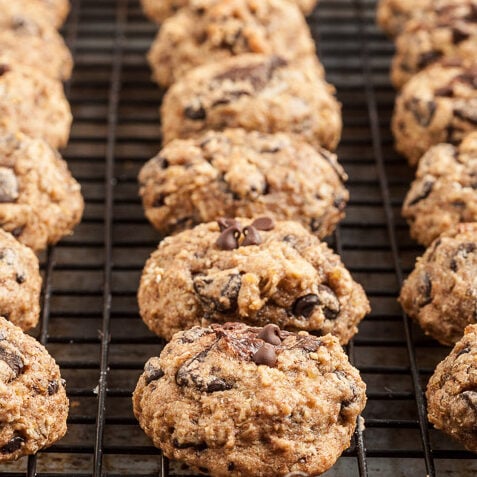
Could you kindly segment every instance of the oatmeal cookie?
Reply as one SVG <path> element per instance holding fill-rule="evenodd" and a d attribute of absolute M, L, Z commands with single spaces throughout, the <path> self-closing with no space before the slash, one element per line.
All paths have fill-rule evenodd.
<path fill-rule="evenodd" d="M 49 244 L 54 244 L 64 236 L 71 234 L 74 227 L 81 220 L 84 204 L 79 185 L 71 175 L 66 164 L 58 153 L 43 140 L 29 138 L 21 134 L 0 135 L 0 222 L 3 229 L 11 233 L 21 242 L 36 250 L 44 249 Z"/>
<path fill-rule="evenodd" d="M 161 111 L 164 143 L 176 138 L 185 138 L 196 137 L 207 130 L 221 130 L 238 127 L 267 133 L 284 132 L 300 136 L 314 146 L 321 146 L 331 150 L 335 149 L 341 134 L 341 107 L 334 95 L 334 88 L 323 80 L 314 68 L 296 68 L 281 57 L 255 54 L 246 54 L 229 58 L 219 63 L 208 64 L 190 71 L 185 77 L 174 84 L 165 95 Z"/>
<path fill-rule="evenodd" d="M 68 401 L 65 390 L 65 384 L 60 375 L 60 370 L 45 348 L 33 338 L 25 334 L 17 327 L 0 317 L 0 407 L 1 411 L 0 444 L 0 462 L 18 459 L 21 456 L 34 454 L 43 448 L 50 446 L 65 434 L 68 411 Z"/>
<path fill-rule="evenodd" d="M 208 0 L 194 0 L 188 8 L 184 8 L 163 23 L 149 52 L 148 59 L 152 69 L 154 79 L 161 85 L 167 87 L 183 77 L 185 73 L 197 66 L 214 62 L 219 62 L 231 56 L 247 53 L 279 54 L 286 60 L 290 62 L 301 60 L 308 57 L 309 68 L 315 67 L 323 77 L 323 69 L 316 58 L 315 45 L 302 14 L 296 6 L 285 0 L 224 0 L 220 2 L 212 2 Z"/>
<path fill-rule="evenodd" d="M 24 11 L 23 2 L 0 0 L 0 56 L 13 62 L 29 66 L 42 73 L 55 79 L 66 80 L 70 78 L 73 64 L 71 54 L 65 44 L 63 39 L 53 25 L 41 15 L 41 8 L 35 9 L 33 5 Z"/>
<path fill-rule="evenodd" d="M 142 168 L 139 176 L 140 190 L 147 217 L 160 232 L 167 234 L 189 228 L 200 223 L 216 220 L 224 216 L 236 216 L 251 217 L 265 214 L 281 220 L 297 220 L 321 238 L 330 234 L 344 214 L 344 209 L 350 194 L 343 185 L 347 178 L 335 155 L 323 149 L 315 149 L 303 141 L 282 133 L 272 135 L 235 129 L 230 129 L 223 132 L 211 131 L 196 139 L 172 141 Z"/>
<path fill-rule="evenodd" d="M 468 132 L 476 130 L 477 126 L 477 64 L 471 67 L 457 66 L 453 63 L 438 63 L 427 68 L 419 73 L 406 83 L 396 101 L 396 105 L 392 122 L 392 128 L 396 142 L 396 149 L 406 157 L 411 165 L 416 165 L 421 156 L 433 145 L 441 143 L 458 144 Z"/>
<path fill-rule="evenodd" d="M 347 343 L 357 331 L 357 325 L 370 310 L 366 295 L 362 287 L 354 281 L 338 256 L 327 246 L 296 222 L 275 222 L 267 216 L 254 219 L 225 219 L 201 225 L 164 239 L 146 263 L 141 279 L 138 295 L 141 316 L 151 331 L 169 340 L 175 332 L 197 325 L 207 326 L 214 322 L 241 321 L 257 327 L 273 322 L 282 328 L 330 333 L 338 337 L 341 343 Z"/>
<path fill-rule="evenodd" d="M 40 306 L 41 279 L 38 259 L 32 250 L 18 242 L 12 235 L 0 229 L 0 284 L 0 316 L 4 317 L 17 326 L 25 330 L 32 328 L 39 322 Z"/>
<path fill-rule="evenodd" d="M 19 64 L 4 57 L 0 56 L 0 134 L 7 132 L 15 133 L 19 131 L 32 137 L 45 139 L 52 147 L 64 147 L 68 140 L 72 119 L 70 107 L 65 97 L 62 85 L 57 81 L 47 77 L 33 68 Z"/>
<path fill-rule="evenodd" d="M 194 6 L 194 3 L 198 0 L 140 0 L 145 14 L 153 21 L 160 23 L 177 12 L 184 7 Z M 310 14 L 317 4 L 317 0 L 288 0 L 288 2 L 297 5 L 304 14 Z M 209 3 L 217 3 L 217 0 L 209 0 Z M 259 6 L 261 4 L 256 0 L 255 0 Z"/>
<path fill-rule="evenodd" d="M 456 224 L 463 222 L 477 222 L 477 132 L 467 135 L 462 143 L 458 147 L 450 144 L 440 144 L 431 148 L 421 159 L 416 174 L 416 178 L 412 184 L 403 204 L 402 215 L 409 222 L 412 237 L 424 245 L 428 245 L 441 234 Z"/>
<path fill-rule="evenodd" d="M 146 364 L 133 396 L 134 412 L 142 428 L 167 457 L 184 461 L 196 471 L 205 472 L 214 477 L 280 477 L 291 471 L 302 471 L 312 475 L 318 475 L 330 468 L 350 443 L 358 415 L 366 405 L 365 385 L 356 369 L 351 365 L 337 340 L 330 335 L 318 338 L 303 332 L 296 334 L 283 331 L 274 325 L 254 329 L 238 322 L 204 328 L 198 327 L 176 334 L 159 356 L 151 358 Z"/>
<path fill-rule="evenodd" d="M 402 34 L 397 37 L 396 44 L 397 52 L 392 62 L 391 76 L 394 86 L 399 89 L 418 72 L 431 64 L 443 59 L 451 61 L 457 57 L 465 65 L 470 65 L 476 61 L 477 41 L 477 0 L 466 0 L 441 11 L 437 14 L 408 22 Z"/>
<path fill-rule="evenodd" d="M 464 447 L 473 452 L 477 452 L 477 439 L 475 430 L 477 425 L 477 325 L 469 325 L 465 330 L 465 334 L 457 343 L 451 352 L 437 367 L 427 386 L 428 418 L 433 425 L 461 443 Z"/>
<path fill-rule="evenodd" d="M 443 344 L 452 345 L 462 337 L 466 326 L 477 322 L 477 223 L 459 224 L 433 242 L 422 257 L 417 260 L 415 268 L 403 285 L 400 297 L 400 302 L 407 314 L 417 321 L 424 331 Z"/>

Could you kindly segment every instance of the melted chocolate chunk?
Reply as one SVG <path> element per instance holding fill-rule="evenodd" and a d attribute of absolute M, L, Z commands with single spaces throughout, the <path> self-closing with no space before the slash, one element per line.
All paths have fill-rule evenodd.
<path fill-rule="evenodd" d="M 10 71 L 10 67 L 8 65 L 4 64 L 0 64 L 0 76 L 1 76 Z"/>
<path fill-rule="evenodd" d="M 430 52 L 426 52 L 421 55 L 417 64 L 418 69 L 423 69 L 430 64 L 435 62 L 442 57 L 443 53 L 438 51 L 428 51 Z"/>
<path fill-rule="evenodd" d="M 59 383 L 57 380 L 53 380 L 48 383 L 47 391 L 50 396 L 55 394 L 58 392 L 59 388 Z"/>
<path fill-rule="evenodd" d="M 213 378 L 212 381 L 207 384 L 206 392 L 209 393 L 219 392 L 222 391 L 229 390 L 233 388 L 233 384 L 226 381 L 220 378 Z"/>
<path fill-rule="evenodd" d="M 242 243 L 242 246 L 245 246 L 258 245 L 262 243 L 262 240 L 260 235 L 257 229 L 253 226 L 248 226 L 243 229 L 243 233 L 245 237 Z"/>
<path fill-rule="evenodd" d="M 265 341 L 265 342 L 276 346 L 281 344 L 280 329 L 277 325 L 273 324 L 268 324 L 258 333 L 257 337 Z"/>
<path fill-rule="evenodd" d="M 434 94 L 438 97 L 452 97 L 454 93 L 453 86 L 451 85 L 446 85 L 435 90 Z"/>
<path fill-rule="evenodd" d="M 469 32 L 458 26 L 455 26 L 452 30 L 452 42 L 457 45 L 463 41 L 467 40 L 470 36 Z"/>
<path fill-rule="evenodd" d="M 412 206 L 425 199 L 429 196 L 432 191 L 434 185 L 434 181 L 425 181 L 422 186 L 421 190 L 408 204 L 408 206 Z"/>
<path fill-rule="evenodd" d="M 273 219 L 269 217 L 259 217 L 253 221 L 251 225 L 254 227 L 258 230 L 265 231 L 269 231 L 275 228 L 275 223 Z"/>
<path fill-rule="evenodd" d="M 318 290 L 320 303 L 323 308 L 323 312 L 326 319 L 333 320 L 337 318 L 339 314 L 340 310 L 340 304 L 338 298 L 334 292 L 331 288 L 325 285 L 319 285 Z"/>
<path fill-rule="evenodd" d="M 420 297 L 419 306 L 422 307 L 432 302 L 432 295 L 431 297 L 432 289 L 432 282 L 430 277 L 428 273 L 424 273 L 421 277 L 421 282 L 418 287 L 418 293 Z"/>
<path fill-rule="evenodd" d="M 147 362 L 145 366 L 145 381 L 146 385 L 148 385 L 152 382 L 158 380 L 164 376 L 164 372 L 163 371 L 158 365 L 158 359 L 152 359 Z"/>
<path fill-rule="evenodd" d="M 152 207 L 157 208 L 161 207 L 165 205 L 165 201 L 166 195 L 164 194 L 159 194 L 159 195 L 155 197 L 153 203 L 152 202 Z"/>
<path fill-rule="evenodd" d="M 0 453 L 4 455 L 6 454 L 10 454 L 15 452 L 21 448 L 25 441 L 25 438 L 24 438 L 20 436 L 15 436 L 6 444 L 4 446 L 0 447 Z"/>
<path fill-rule="evenodd" d="M 274 367 L 276 365 L 277 357 L 274 346 L 268 343 L 264 343 L 253 355 L 252 360 L 258 365 L 265 365 L 270 367 Z"/>
<path fill-rule="evenodd" d="M 205 120 L 207 115 L 206 111 L 202 105 L 198 105 L 200 106 L 188 106 L 184 108 L 184 113 L 185 117 L 191 120 Z"/>
<path fill-rule="evenodd" d="M 23 372 L 24 368 L 24 363 L 22 357 L 18 354 L 8 351 L 2 343 L 4 343 L 0 341 L 0 360 L 4 361 L 11 369 L 13 373 L 13 379 L 16 379 Z"/>
<path fill-rule="evenodd" d="M 450 267 L 452 271 L 456 272 L 458 267 L 457 266 L 457 258 L 459 257 L 463 257 L 461 258 L 466 259 L 469 253 L 473 253 L 476 249 L 476 245 L 475 244 L 471 242 L 467 242 L 459 245 L 453 257 L 450 262 Z"/>
<path fill-rule="evenodd" d="M 436 109 L 436 103 L 433 101 L 422 101 L 417 98 L 413 98 L 405 104 L 410 111 L 413 115 L 419 125 L 426 127 L 430 125 L 434 116 Z"/>
<path fill-rule="evenodd" d="M 321 341 L 312 335 L 306 335 L 302 336 L 299 336 L 297 341 L 293 348 L 296 349 L 300 349 L 304 351 L 309 353 L 316 352 L 321 345 Z"/>
<path fill-rule="evenodd" d="M 306 318 L 310 317 L 315 307 L 320 304 L 320 300 L 317 294 L 308 294 L 301 297 L 296 300 L 293 306 L 293 314 L 296 316 L 302 316 Z"/>
<path fill-rule="evenodd" d="M 203 305 L 206 310 L 211 312 L 230 313 L 235 311 L 238 305 L 237 302 L 242 282 L 240 273 L 232 273 L 225 271 L 220 272 L 212 273 L 208 275 L 199 275 L 194 278 L 193 282 L 193 286 Z"/>
<path fill-rule="evenodd" d="M 232 225 L 223 231 L 219 237 L 216 242 L 217 247 L 222 250 L 231 250 L 235 249 L 239 247 L 239 243 L 238 241 L 240 237 L 241 233 L 241 229 L 236 225 Z"/>

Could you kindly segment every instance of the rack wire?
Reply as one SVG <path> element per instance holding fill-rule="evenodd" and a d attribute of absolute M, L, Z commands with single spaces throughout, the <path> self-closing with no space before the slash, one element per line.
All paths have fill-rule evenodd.
<path fill-rule="evenodd" d="M 160 146 L 158 109 L 162 94 L 151 82 L 145 54 L 155 34 L 155 27 L 144 18 L 137 0 L 73 0 L 73 9 L 63 32 L 75 56 L 75 71 L 67 89 L 75 119 L 70 143 L 64 154 L 72 170 L 81 183 L 86 200 L 85 218 L 72 237 L 68 237 L 41 257 L 44 278 L 42 323 L 35 334 L 59 362 L 67 382 L 71 408 L 66 438 L 34 457 L 0 465 L 1 477 L 87 477 L 163 477 L 192 476 L 186 468 L 167 461 L 143 434 L 132 414 L 131 394 L 147 358 L 159 354 L 164 342 L 150 334 L 139 318 L 135 294 L 143 264 L 160 239 L 145 219 L 137 193 L 136 176 L 142 164 L 156 153 Z M 336 85 L 343 106 L 344 136 L 337 153 L 349 176 L 350 202 L 347 215 L 330 242 L 340 254 L 355 278 L 365 286 L 374 311 L 360 326 L 360 332 L 348 347 L 350 358 L 359 369 L 368 387 L 368 404 L 363 414 L 366 428 L 357 431 L 352 445 L 326 475 L 331 477 L 468 476 L 477 474 L 477 459 L 442 434 L 428 427 L 423 392 L 431 372 L 449 350 L 428 339 L 401 312 L 396 300 L 403 277 L 411 270 L 416 256 L 422 252 L 409 238 L 408 229 L 400 217 L 399 209 L 413 173 L 393 150 L 389 124 L 395 95 L 387 79 L 393 47 L 374 25 L 375 0 L 323 0 L 308 21 L 330 81 Z"/>

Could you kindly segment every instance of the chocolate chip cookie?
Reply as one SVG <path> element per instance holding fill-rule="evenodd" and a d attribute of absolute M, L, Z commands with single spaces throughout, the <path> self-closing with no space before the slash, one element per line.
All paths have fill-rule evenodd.
<path fill-rule="evenodd" d="M 184 461 L 196 471 L 207 473 L 214 477 L 238 476 L 257 477 L 279 477 L 291 471 L 302 471 L 316 476 L 329 469 L 348 446 L 359 414 L 366 404 L 365 386 L 357 370 L 351 366 L 337 339 L 329 335 L 319 338 L 302 331 L 297 334 L 281 331 L 275 324 L 256 329 L 237 322 L 222 325 L 215 324 L 205 328 L 196 327 L 177 334 L 158 357 L 151 358 L 146 364 L 133 396 L 134 412 L 142 428 L 167 457 Z"/>
<path fill-rule="evenodd" d="M 428 384 L 426 394 L 428 402 L 428 418 L 433 425 L 461 443 L 470 451 L 477 452 L 477 439 L 475 430 L 477 425 L 477 325 L 469 325 L 465 330 L 465 334 L 455 346 L 451 352 L 437 367 Z"/>
<path fill-rule="evenodd" d="M 406 157 L 411 165 L 416 165 L 421 156 L 432 146 L 439 143 L 445 143 L 458 144 L 467 133 L 477 129 L 477 63 L 474 67 L 457 66 L 453 63 L 440 63 L 430 66 L 416 75 L 406 83 L 396 101 L 396 105 L 392 122 L 392 128 L 396 141 L 396 149 Z"/>
<path fill-rule="evenodd" d="M 477 323 L 477 223 L 460 224 L 444 234 L 433 242 L 422 257 L 417 260 L 415 268 L 403 285 L 400 297 L 400 301 L 406 313 L 417 321 L 426 333 L 446 345 L 451 345 L 461 338 L 467 325 Z"/>
<path fill-rule="evenodd" d="M 147 217 L 159 231 L 165 234 L 176 232 L 204 222 L 216 220 L 224 216 L 236 216 L 251 217 L 265 214 L 281 220 L 297 220 L 320 237 L 330 234 L 344 214 L 344 210 L 349 194 L 343 185 L 347 177 L 335 155 L 321 148 L 315 149 L 301 140 L 282 133 L 266 134 L 235 129 L 229 129 L 223 132 L 211 131 L 196 139 L 172 141 L 142 168 L 139 176 L 140 190 Z"/>
<path fill-rule="evenodd" d="M 188 7 L 182 9 L 163 23 L 149 52 L 148 57 L 155 81 L 166 87 L 183 77 L 186 72 L 198 66 L 246 53 L 280 54 L 284 59 L 291 62 L 308 57 L 310 63 L 315 62 L 320 75 L 323 75 L 323 70 L 316 57 L 315 47 L 304 18 L 297 6 L 285 0 L 267 0 L 266 2 L 254 0 L 230 0 L 215 2 L 208 0 L 196 0 Z"/>
<path fill-rule="evenodd" d="M 395 87 L 400 88 L 413 76 L 419 71 L 441 59 L 451 60 L 458 57 L 465 64 L 470 65 L 476 60 L 477 42 L 477 0 L 463 0 L 459 4 L 452 5 L 420 20 L 412 20 L 408 22 L 403 32 L 398 37 L 396 41 L 397 52 L 392 63 L 391 77 Z"/>
<path fill-rule="evenodd" d="M 158 23 L 162 22 L 177 12 L 184 7 L 188 7 L 195 8 L 196 3 L 203 2 L 203 0 L 140 0 L 145 14 L 152 20 Z M 290 3 L 295 4 L 300 8 L 303 13 L 307 14 L 311 13 L 317 3 L 317 0 L 288 0 Z M 258 8 L 263 3 L 258 0 L 254 0 Z M 208 0 L 208 3 L 217 3 L 217 0 Z"/>
<path fill-rule="evenodd" d="M 43 448 L 50 446 L 65 434 L 68 411 L 68 401 L 65 390 L 65 384 L 60 375 L 60 370 L 45 348 L 33 338 L 25 334 L 17 327 L 0 317 L 0 404 L 2 425 L 0 429 L 0 462 L 18 459 L 20 456 L 34 454 Z"/>
<path fill-rule="evenodd" d="M 43 249 L 49 244 L 54 244 L 64 236 L 70 234 L 82 215 L 84 204 L 79 185 L 71 175 L 66 164 L 57 152 L 42 140 L 29 138 L 21 134 L 0 135 L 0 222 L 3 229 L 11 233 L 21 242 L 37 251 Z"/>
<path fill-rule="evenodd" d="M 29 9 L 24 10 L 22 2 L 7 0 L 0 0 L 0 55 L 14 62 L 29 66 L 46 75 L 56 79 L 66 80 L 71 76 L 72 66 L 72 57 L 61 36 L 55 28 L 41 13 L 41 7 L 35 8 L 33 1 Z"/>
<path fill-rule="evenodd" d="M 416 174 L 416 178 L 412 184 L 404 202 L 402 212 L 403 217 L 407 219 L 411 229 L 411 236 L 423 244 L 428 245 L 436 238 L 451 227 L 461 222 L 477 222 L 477 132 L 467 135 L 459 146 L 454 146 L 450 144 L 440 144 L 431 148 L 421 159 Z"/>
<path fill-rule="evenodd" d="M 251 54 L 245 54 L 194 69 L 170 88 L 164 98 L 161 112 L 162 118 L 163 138 L 166 143 L 176 138 L 185 138 L 196 137 L 207 130 L 221 130 L 238 127 L 267 133 L 284 132 L 298 135 L 314 146 L 321 146 L 333 151 L 339 140 L 342 128 L 340 105 L 334 97 L 334 88 L 323 80 L 315 68 L 304 68 L 289 64 L 286 60 L 278 56 Z"/>
<path fill-rule="evenodd" d="M 2 285 L 0 289 L 0 315 L 25 331 L 33 327 L 38 323 L 40 309 L 40 303 L 41 279 L 38 259 L 32 250 L 18 242 L 12 235 L 0 229 L 0 281 Z"/>
<path fill-rule="evenodd" d="M 69 13 L 70 9 L 70 4 L 69 0 L 0 0 L 1 9 L 5 3 L 6 4 L 14 3 L 18 5 L 25 14 L 33 18 L 38 18 L 39 15 L 48 20 L 50 24 L 57 28 L 61 27 Z"/>
<path fill-rule="evenodd" d="M 18 63 L 0 55 L 0 134 L 7 132 L 15 133 L 19 131 L 32 137 L 45 139 L 52 147 L 61 147 L 66 145 L 69 135 L 72 118 L 70 107 L 65 97 L 62 85 L 57 81 L 50 78 L 33 68 Z"/>
<path fill-rule="evenodd" d="M 165 239 L 147 261 L 141 279 L 138 295 L 141 316 L 151 331 L 169 340 L 175 332 L 197 325 L 206 326 L 214 322 L 239 321 L 256 326 L 274 323 L 283 328 L 334 334 L 344 345 L 357 331 L 357 325 L 370 310 L 368 300 L 362 287 L 354 281 L 338 256 L 327 246 L 296 222 L 274 221 L 269 216 L 255 219 L 225 219 L 201 225 Z"/>

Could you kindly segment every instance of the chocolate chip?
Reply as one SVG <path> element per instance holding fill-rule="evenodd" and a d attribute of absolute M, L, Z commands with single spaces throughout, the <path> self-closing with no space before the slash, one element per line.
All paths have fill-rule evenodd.
<path fill-rule="evenodd" d="M 0 64 L 0 76 L 1 76 L 10 71 L 10 67 L 8 65 L 4 64 Z"/>
<path fill-rule="evenodd" d="M 59 384 L 57 380 L 53 380 L 48 383 L 47 391 L 50 396 L 55 394 L 58 392 L 59 388 Z"/>
<path fill-rule="evenodd" d="M 18 198 L 19 194 L 17 177 L 12 169 L 4 167 L 0 167 L 0 202 L 5 203 L 14 202 Z"/>
<path fill-rule="evenodd" d="M 450 262 L 450 267 L 452 271 L 456 272 L 458 267 L 457 266 L 457 258 L 460 257 L 464 259 L 466 259 L 469 253 L 473 253 L 476 249 L 476 245 L 474 243 L 470 242 L 466 242 L 459 245 L 453 257 Z"/>
<path fill-rule="evenodd" d="M 304 316 L 305 318 L 309 318 L 313 312 L 315 306 L 319 305 L 320 303 L 319 297 L 315 294 L 308 294 L 301 297 L 296 300 L 293 306 L 293 314 L 297 316 Z"/>
<path fill-rule="evenodd" d="M 444 86 L 435 90 L 434 94 L 438 97 L 452 97 L 454 93 L 454 91 L 452 85 L 447 85 L 445 86 Z"/>
<path fill-rule="evenodd" d="M 461 393 L 460 392 L 460 397 L 465 400 L 472 409 L 473 410 L 477 408 L 477 392 L 472 390 L 467 390 Z"/>
<path fill-rule="evenodd" d="M 156 208 L 161 207 L 165 205 L 165 201 L 166 195 L 164 194 L 160 194 L 154 198 L 152 205 L 153 208 Z"/>
<path fill-rule="evenodd" d="M 430 125 L 434 116 L 436 109 L 436 104 L 433 100 L 429 101 L 421 100 L 417 98 L 413 98 L 406 103 L 406 108 L 410 110 L 419 125 L 426 127 Z"/>
<path fill-rule="evenodd" d="M 218 224 L 221 232 L 230 227 L 235 225 L 241 229 L 240 223 L 235 220 L 236 219 L 228 218 L 219 218 L 217 221 Z"/>
<path fill-rule="evenodd" d="M 184 114 L 188 119 L 195 120 L 202 120 L 206 119 L 206 112 L 203 106 L 201 105 L 197 105 L 199 106 L 187 106 L 184 110 Z"/>
<path fill-rule="evenodd" d="M 280 333 L 280 329 L 277 325 L 273 324 L 268 324 L 258 333 L 257 338 L 264 340 L 267 343 L 274 345 L 280 345 L 281 343 Z"/>
<path fill-rule="evenodd" d="M 470 36 L 469 32 L 457 26 L 455 26 L 452 30 L 452 42 L 457 45 L 463 41 L 467 40 Z"/>
<path fill-rule="evenodd" d="M 234 312 L 237 308 L 238 297 L 242 282 L 240 274 L 226 271 L 212 272 L 207 275 L 197 275 L 193 280 L 193 287 L 206 311 L 211 312 L 230 313 Z"/>
<path fill-rule="evenodd" d="M 432 295 L 431 297 L 432 289 L 432 282 L 429 274 L 425 272 L 421 276 L 421 281 L 417 288 L 418 294 L 420 297 L 419 306 L 422 307 L 432 302 Z"/>
<path fill-rule="evenodd" d="M 235 468 L 235 464 L 233 462 L 229 462 L 227 468 L 228 471 L 233 471 Z"/>
<path fill-rule="evenodd" d="M 273 219 L 269 217 L 259 217 L 253 221 L 251 225 L 257 229 L 263 231 L 269 231 L 275 228 L 275 223 Z"/>
<path fill-rule="evenodd" d="M 22 234 L 24 230 L 24 226 L 19 226 L 10 231 L 11 234 L 16 238 L 17 238 Z"/>
<path fill-rule="evenodd" d="M 262 243 L 262 240 L 260 235 L 257 229 L 253 226 L 248 226 L 243 229 L 243 233 L 245 237 L 242 243 L 242 246 L 245 246 L 258 245 Z"/>
<path fill-rule="evenodd" d="M 315 232 L 319 230 L 322 225 L 322 219 L 320 218 L 312 218 L 310 222 L 310 227 L 313 232 Z"/>
<path fill-rule="evenodd" d="M 346 205 L 346 200 L 340 195 L 336 197 L 333 202 L 333 206 L 339 210 L 340 211 L 344 210 L 344 209 Z"/>
<path fill-rule="evenodd" d="M 340 304 L 338 298 L 334 292 L 331 288 L 325 285 L 318 285 L 318 292 L 320 304 L 323 308 L 323 312 L 326 319 L 333 320 L 337 318 L 339 314 L 340 310 Z"/>
<path fill-rule="evenodd" d="M 8 351 L 3 343 L 4 342 L 0 342 L 0 360 L 6 363 L 13 373 L 13 376 L 11 380 L 16 379 L 23 371 L 24 367 L 24 363 L 22 357 L 18 354 Z"/>
<path fill-rule="evenodd" d="M 6 444 L 4 446 L 0 447 L 0 453 L 4 455 L 6 454 L 10 454 L 15 452 L 21 448 L 25 441 L 25 438 L 24 438 L 20 436 L 15 436 Z"/>
<path fill-rule="evenodd" d="M 148 385 L 152 382 L 158 380 L 164 376 L 164 372 L 159 366 L 159 358 L 152 358 L 145 364 L 145 373 L 144 371 L 146 385 Z"/>
<path fill-rule="evenodd" d="M 436 62 L 438 59 L 442 57 L 443 53 L 438 51 L 431 51 L 421 54 L 421 55 L 417 64 L 418 69 L 424 69 L 424 68 L 432 63 Z"/>
<path fill-rule="evenodd" d="M 236 225 L 232 225 L 223 231 L 219 237 L 216 242 L 217 247 L 222 250 L 232 250 L 238 248 L 239 244 L 238 240 L 241 234 L 241 229 Z"/>
<path fill-rule="evenodd" d="M 24 274 L 22 273 L 17 273 L 16 276 L 16 282 L 19 284 L 23 284 L 25 282 L 26 278 Z"/>
<path fill-rule="evenodd" d="M 314 352 L 320 347 L 322 343 L 319 339 L 312 335 L 307 335 L 303 336 L 299 336 L 299 337 L 296 343 L 293 347 L 294 348 L 300 349 L 304 351 L 309 353 Z"/>
<path fill-rule="evenodd" d="M 457 353 L 456 358 L 464 354 L 468 354 L 471 350 L 468 346 L 464 348 Z"/>
<path fill-rule="evenodd" d="M 233 388 L 233 384 L 222 379 L 218 378 L 213 378 L 212 381 L 207 384 L 206 392 L 208 393 L 212 393 L 222 391 L 229 390 Z"/>
<path fill-rule="evenodd" d="M 252 360 L 258 365 L 265 365 L 271 367 L 275 366 L 277 360 L 277 356 L 275 351 L 274 346 L 268 343 L 264 343 L 253 355 Z"/>
<path fill-rule="evenodd" d="M 425 181 L 422 186 L 421 190 L 418 194 L 417 196 L 416 196 L 408 202 L 408 206 L 412 206 L 425 199 L 429 196 L 432 191 L 434 185 L 434 181 Z"/>

